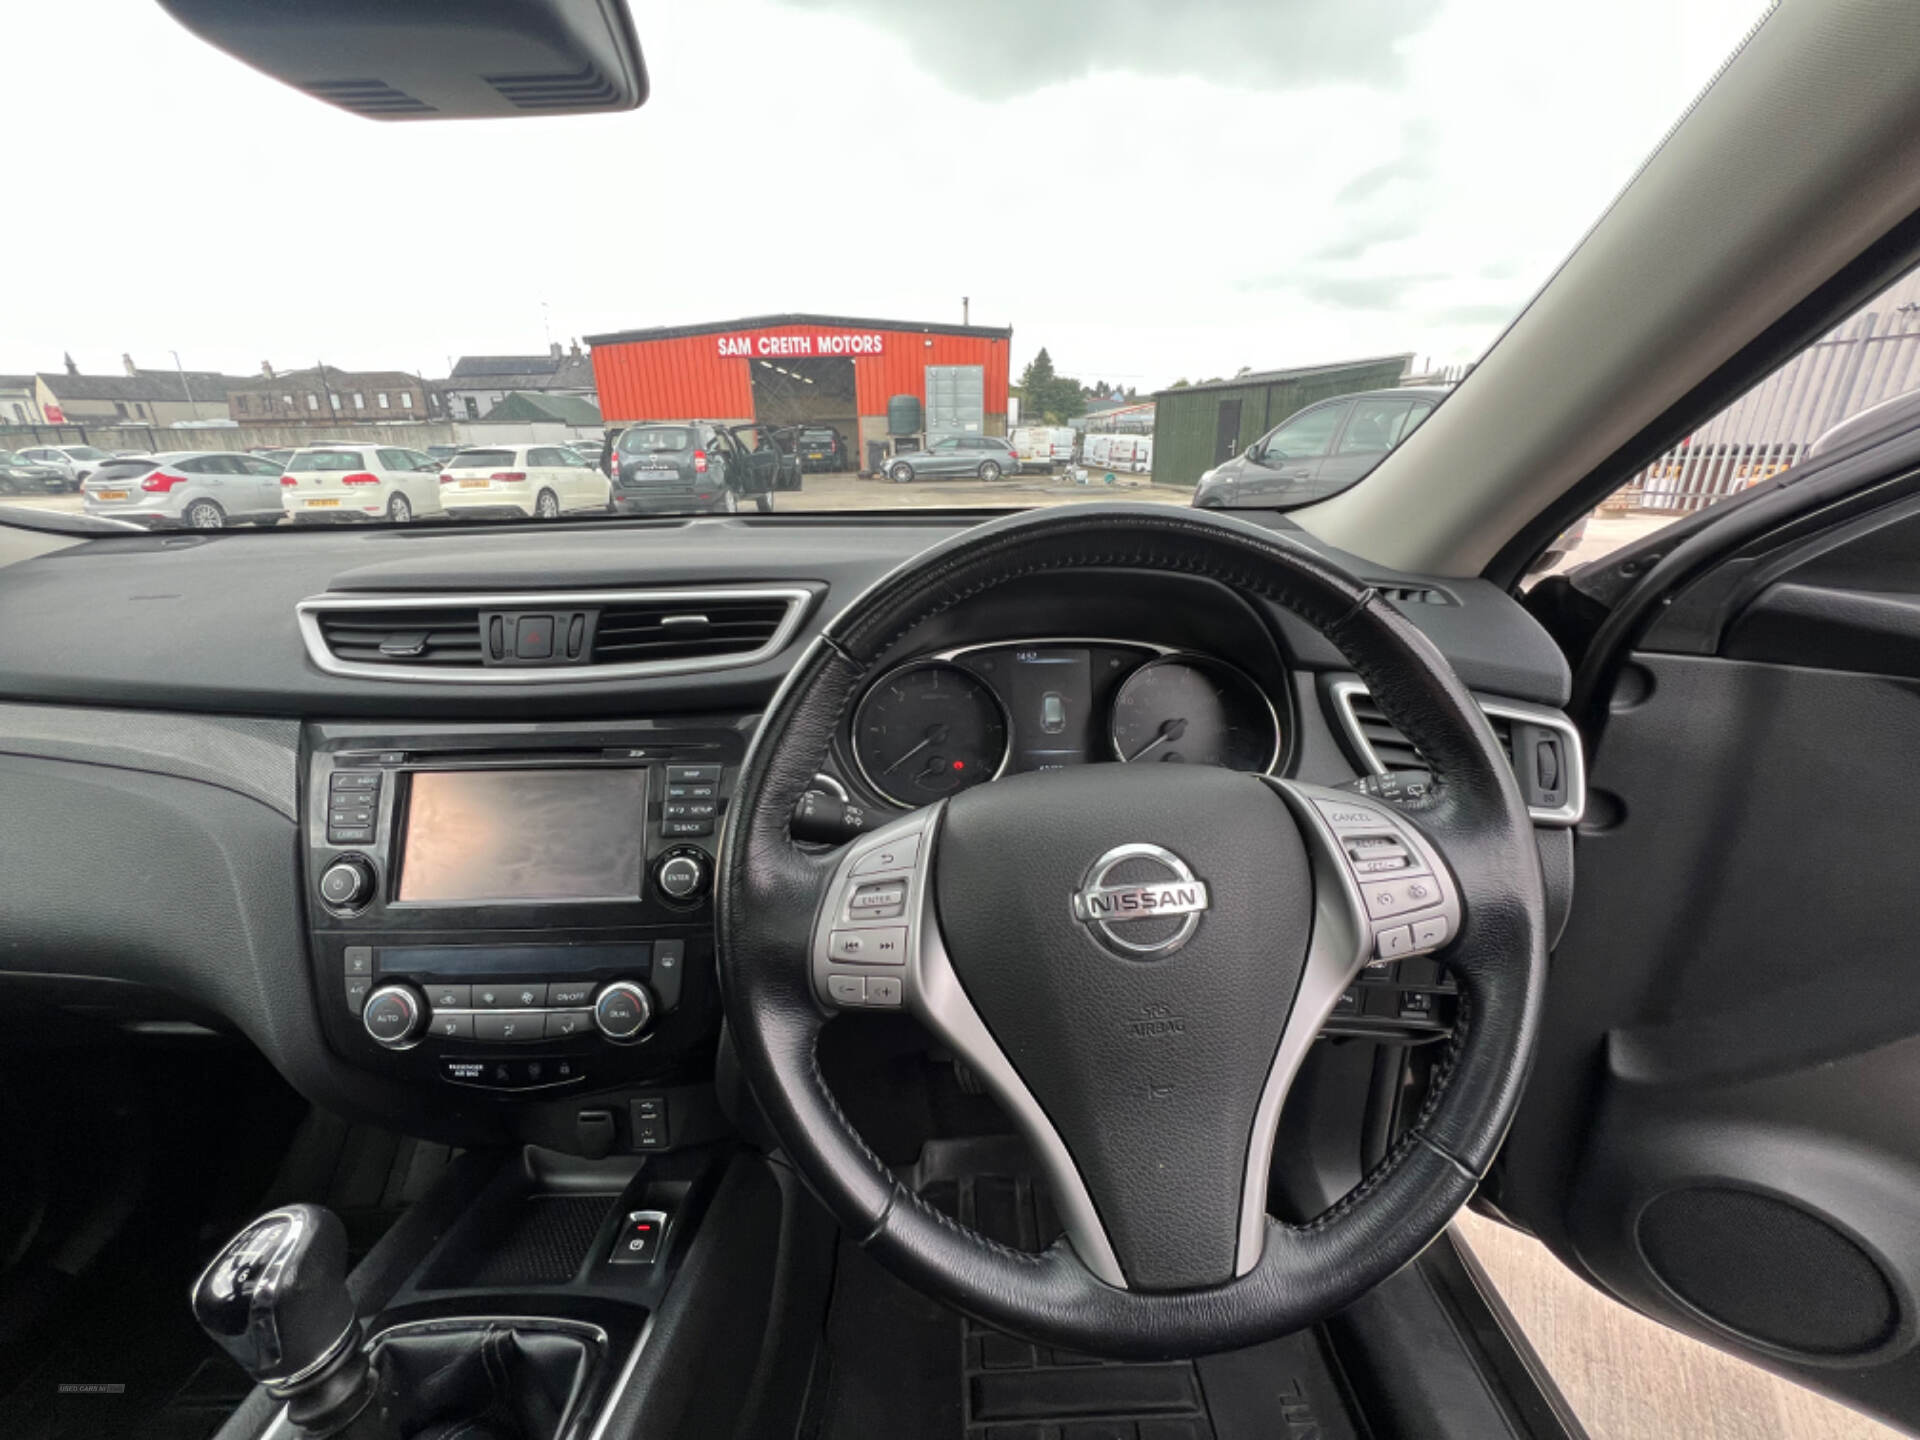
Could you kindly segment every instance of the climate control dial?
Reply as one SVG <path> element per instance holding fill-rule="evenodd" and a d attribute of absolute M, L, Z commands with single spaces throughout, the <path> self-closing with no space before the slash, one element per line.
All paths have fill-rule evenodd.
<path fill-rule="evenodd" d="M 653 999 L 647 987 L 640 982 L 622 979 L 610 982 L 599 990 L 594 1002 L 593 1017 L 595 1025 L 606 1038 L 618 1042 L 635 1040 L 640 1037 L 650 1024 L 654 1009 Z"/>
<path fill-rule="evenodd" d="M 363 1026 L 377 1043 L 390 1048 L 402 1047 L 412 1042 L 420 1033 L 426 1017 L 426 1005 L 418 991 L 407 985 L 389 984 L 372 991 L 362 1013 Z"/>

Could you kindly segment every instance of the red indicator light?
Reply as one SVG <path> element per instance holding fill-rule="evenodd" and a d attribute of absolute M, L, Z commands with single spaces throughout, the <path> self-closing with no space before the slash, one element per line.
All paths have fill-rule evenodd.
<path fill-rule="evenodd" d="M 952 761 L 952 768 L 956 771 L 964 770 L 965 766 L 964 761 L 958 760 Z"/>

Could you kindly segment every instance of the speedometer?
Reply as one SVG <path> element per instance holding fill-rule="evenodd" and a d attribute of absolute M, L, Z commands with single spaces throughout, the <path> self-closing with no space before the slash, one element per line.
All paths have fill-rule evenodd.
<path fill-rule="evenodd" d="M 883 796 L 903 806 L 918 806 L 995 777 L 1007 762 L 1009 729 L 1000 701 L 980 679 L 961 667 L 941 661 L 912 662 L 886 674 L 867 691 L 855 714 L 852 736 L 855 758 L 869 784 Z"/>
<path fill-rule="evenodd" d="M 1153 660 L 1135 670 L 1123 683 L 1115 699 L 1109 728 L 1116 758 L 1129 763 L 1192 763 L 1252 772 L 1268 771 L 1280 756 L 1281 738 L 1277 714 L 1267 697 L 1248 676 L 1223 663 L 1204 656 L 1174 655 Z"/>

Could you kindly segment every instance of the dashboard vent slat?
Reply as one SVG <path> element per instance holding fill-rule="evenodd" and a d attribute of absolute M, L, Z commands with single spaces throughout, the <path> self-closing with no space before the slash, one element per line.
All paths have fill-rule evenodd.
<path fill-rule="evenodd" d="M 624 663 L 723 657 L 756 651 L 769 643 L 786 618 L 788 607 L 783 602 L 745 599 L 705 603 L 696 609 L 679 600 L 605 606 L 601 613 L 593 644 L 593 663 Z M 704 619 L 700 624 L 689 619 L 696 614 Z"/>
<path fill-rule="evenodd" d="M 296 609 L 300 632 L 310 659 L 323 672 L 360 679 L 509 686 L 527 686 L 667 674 L 689 674 L 762 664 L 793 641 L 820 586 L 764 584 L 707 589 L 639 588 L 546 592 L 369 595 L 332 593 L 300 601 Z M 591 639 L 586 654 L 539 656 L 530 664 L 514 659 L 510 637 L 497 653 L 489 653 L 491 628 L 505 617 L 511 626 L 531 614 L 584 618 Z"/>
<path fill-rule="evenodd" d="M 397 608 L 392 609 L 321 611 L 318 621 L 322 641 L 333 656 L 345 663 L 379 665 L 464 666 L 478 668 L 484 664 L 479 608 Z"/>

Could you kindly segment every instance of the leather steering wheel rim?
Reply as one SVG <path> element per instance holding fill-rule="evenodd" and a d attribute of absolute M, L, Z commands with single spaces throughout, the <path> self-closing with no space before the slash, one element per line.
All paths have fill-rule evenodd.
<path fill-rule="evenodd" d="M 899 567 L 846 607 L 802 656 L 765 714 L 732 798 L 717 880 L 718 962 L 729 1028 L 745 1077 L 786 1154 L 853 1239 L 912 1285 L 979 1319 L 1041 1340 L 1120 1357 L 1194 1354 L 1249 1345 L 1326 1318 L 1407 1263 L 1442 1231 L 1485 1175 L 1514 1114 L 1533 1051 L 1546 969 L 1546 906 L 1532 826 L 1506 756 L 1476 704 L 1433 644 L 1373 589 L 1305 545 L 1233 517 L 1170 507 L 1102 504 L 1031 512 L 982 524 Z M 1438 852 L 1458 887 L 1464 918 L 1442 954 L 1461 990 L 1455 1033 L 1424 1108 L 1382 1162 L 1356 1188 L 1318 1217 L 1298 1226 L 1266 1217 L 1256 1262 L 1221 1282 L 1179 1289 L 1121 1288 L 1097 1277 L 1064 1239 L 1039 1256 L 1008 1249 L 958 1224 L 900 1183 L 853 1129 L 822 1077 L 814 1046 L 827 1017 L 809 967 L 820 908 L 839 859 L 796 847 L 787 818 L 826 756 L 830 739 L 897 643 L 922 622 L 1016 577 L 1094 570 L 1155 570 L 1204 577 L 1293 610 L 1339 648 L 1382 710 L 1430 763 L 1432 792 L 1407 818 Z"/>

